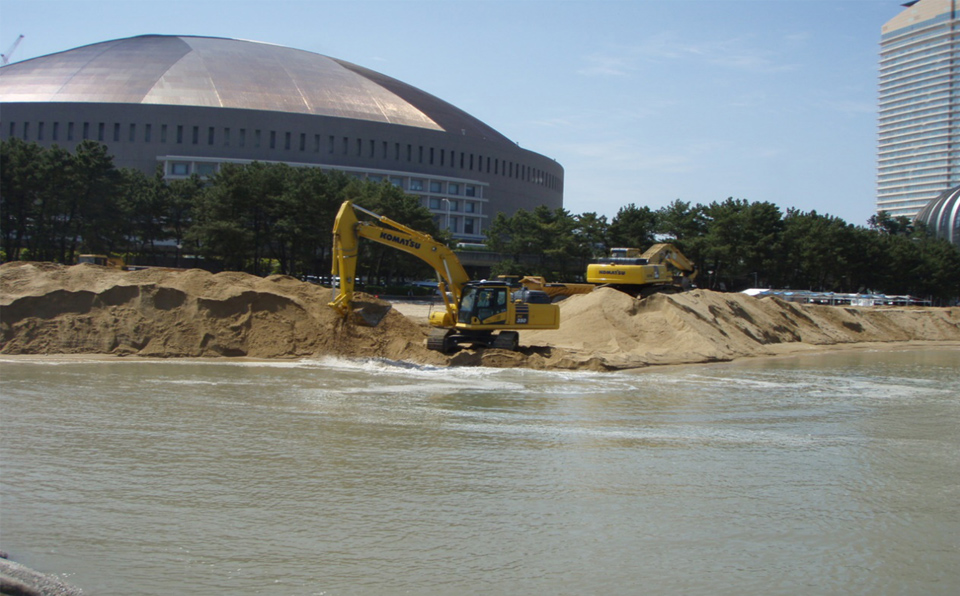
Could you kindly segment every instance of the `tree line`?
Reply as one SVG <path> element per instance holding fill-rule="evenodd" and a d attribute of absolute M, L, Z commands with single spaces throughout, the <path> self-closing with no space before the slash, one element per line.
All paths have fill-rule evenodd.
<path fill-rule="evenodd" d="M 213 177 L 166 180 L 160 168 L 151 177 L 136 169 L 116 168 L 105 146 L 92 140 L 80 143 L 73 152 L 10 138 L 0 143 L 0 221 L 3 259 L 50 261 L 73 264 L 80 254 L 111 254 L 137 265 L 174 265 L 193 266 L 199 257 L 224 269 L 250 272 L 257 275 L 280 273 L 300 277 L 329 275 L 332 257 L 332 225 L 341 203 L 348 200 L 447 242 L 451 237 L 438 229 L 430 212 L 418 200 L 387 182 L 378 184 L 357 179 L 342 172 L 257 162 L 245 165 L 225 164 Z M 433 273 L 429 266 L 372 243 L 365 243 L 360 272 L 386 284 L 403 277 L 427 277 Z"/>
<path fill-rule="evenodd" d="M 594 213 L 575 215 L 561 209 L 538 208 L 509 216 L 498 214 L 487 231 L 489 247 L 508 256 L 497 268 L 503 273 L 530 273 L 531 266 L 521 260 L 524 254 L 540 255 L 544 258 L 531 269 L 549 279 L 572 280 L 585 272 L 586 264 L 605 254 L 612 247 L 633 247 L 644 249 L 657 242 L 672 243 L 697 265 L 699 287 L 734 291 L 754 287 L 844 292 L 875 292 L 933 298 L 940 302 L 955 300 L 960 294 L 960 248 L 942 239 L 936 239 L 923 225 L 902 217 L 892 217 L 884 212 L 870 218 L 866 227 L 855 226 L 833 216 L 787 208 L 786 213 L 772 203 L 729 198 L 704 205 L 676 200 L 659 210 L 629 204 L 621 208 L 611 221 Z"/>
<path fill-rule="evenodd" d="M 277 164 L 224 165 L 213 177 L 166 180 L 160 170 L 151 176 L 134 169 L 117 168 L 104 145 L 86 140 L 73 151 L 10 139 L 0 143 L 0 249 L 3 260 L 42 260 L 73 264 L 80 253 L 115 254 L 142 265 L 169 264 L 173 249 L 187 267 L 192 256 L 218 262 L 225 268 L 258 274 L 329 275 L 333 221 L 341 203 L 347 199 L 453 245 L 450 233 L 441 230 L 420 201 L 387 182 L 373 183 L 339 172 Z M 737 291 L 752 286 L 849 292 L 874 291 L 950 300 L 960 295 L 960 249 L 929 234 L 921 225 L 883 213 L 870 219 L 867 227 L 854 226 L 832 216 L 781 208 L 771 203 L 729 198 L 704 205 L 677 200 L 658 210 L 627 204 L 611 219 L 594 213 L 572 214 L 564 209 L 539 208 L 510 215 L 496 214 L 486 229 L 488 248 L 505 256 L 492 273 L 540 275 L 555 281 L 581 281 L 587 264 L 616 247 L 645 248 L 656 242 L 672 242 L 697 265 L 699 286 Z M 405 254 L 374 243 L 364 243 L 360 274 L 387 285 L 399 280 L 431 276 L 430 268 Z"/>

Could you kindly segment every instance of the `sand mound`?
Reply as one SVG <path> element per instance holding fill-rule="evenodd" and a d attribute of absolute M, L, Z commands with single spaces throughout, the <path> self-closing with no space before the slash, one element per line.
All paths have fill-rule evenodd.
<path fill-rule="evenodd" d="M 209 357 L 296 358 L 329 355 L 403 360 L 422 364 L 605 370 L 667 364 L 725 361 L 747 356 L 770 355 L 856 343 L 924 341 L 960 342 L 960 308 L 852 308 L 790 304 L 780 300 L 698 290 L 677 295 L 658 295 L 639 301 L 612 289 L 600 289 L 590 294 L 574 296 L 562 302 L 560 330 L 521 332 L 521 349 L 515 353 L 501 350 L 462 350 L 449 357 L 426 349 L 426 316 L 407 318 L 394 308 L 376 328 L 346 324 L 329 306 L 330 290 L 283 276 L 261 278 L 237 272 L 214 274 L 199 270 L 177 271 L 151 270 L 125 272 L 92 265 L 66 266 L 17 262 L 0 265 L 0 354 L 100 354 L 157 357 Z"/>
<path fill-rule="evenodd" d="M 8 263 L 0 266 L 0 354 L 103 354 L 166 357 L 240 356 L 258 358 L 289 358 L 324 355 L 400 359 L 442 364 L 446 358 L 425 349 L 425 330 L 402 315 L 391 312 L 376 329 L 345 324 L 329 306 L 331 291 L 284 276 L 259 277 L 231 271 L 215 275 L 201 270 L 176 271 L 150 270 L 127 272 L 91 265 L 63 266 L 45 263 Z"/>
<path fill-rule="evenodd" d="M 640 301 L 612 289 L 601 288 L 589 294 L 574 296 L 561 303 L 561 329 L 554 332 L 537 331 L 525 334 L 525 343 L 545 344 L 568 351 L 567 357 L 580 356 L 602 361 L 607 367 L 624 368 L 661 364 L 725 361 L 747 356 L 770 355 L 808 348 L 868 342 L 960 341 L 960 308 L 916 308 L 843 307 L 793 304 L 774 298 L 756 298 L 741 294 L 729 294 L 699 290 L 678 294 L 659 294 Z"/>

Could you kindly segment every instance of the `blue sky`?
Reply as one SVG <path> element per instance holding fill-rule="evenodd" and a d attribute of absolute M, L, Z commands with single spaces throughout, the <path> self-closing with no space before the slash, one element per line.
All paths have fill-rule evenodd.
<path fill-rule="evenodd" d="M 610 217 L 628 203 L 659 208 L 677 199 L 704 204 L 732 197 L 836 216 L 862 226 L 875 210 L 878 45 L 881 26 L 903 9 L 896 0 L 639 0 L 390 1 L 132 0 L 0 0 L 0 48 L 5 52 L 21 33 L 26 36 L 12 56 L 15 62 L 100 41 L 151 33 L 229 37 L 274 43 L 348 60 L 407 82 L 460 107 L 526 148 L 557 160 L 565 169 L 565 207 L 573 213 L 595 212 Z"/>

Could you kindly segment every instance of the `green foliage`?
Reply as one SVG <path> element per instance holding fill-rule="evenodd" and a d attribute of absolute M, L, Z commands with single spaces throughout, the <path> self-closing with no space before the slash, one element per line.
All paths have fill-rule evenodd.
<path fill-rule="evenodd" d="M 125 214 L 117 196 L 122 186 L 121 176 L 103 145 L 90 141 L 81 142 L 72 154 L 56 146 L 46 149 L 35 143 L 26 143 L 18 139 L 10 139 L 0 144 L 0 213 L 3 229 L 3 249 L 11 259 L 21 259 L 27 251 L 33 259 L 72 262 L 79 252 L 106 252 L 120 249 L 124 243 Z"/>
<path fill-rule="evenodd" d="M 549 226 L 553 220 L 522 211 L 510 217 L 500 212 L 488 228 L 488 246 L 507 257 L 494 268 L 494 274 L 543 275 L 549 279 L 575 281 L 585 268 L 585 264 L 615 245 L 645 249 L 657 241 L 673 243 L 698 266 L 700 286 L 716 289 L 739 290 L 755 286 L 849 292 L 868 291 L 913 295 L 947 301 L 960 297 L 960 250 L 947 242 L 930 237 L 923 228 L 901 218 L 893 219 L 880 214 L 869 229 L 848 224 L 839 218 L 789 209 L 785 215 L 772 203 L 729 198 L 709 205 L 695 205 L 677 200 L 655 212 L 629 203 L 610 223 L 592 213 L 569 217 L 575 222 L 572 229 Z M 537 266 L 525 265 L 530 254 L 541 258 Z M 579 260 L 585 263 L 572 272 L 565 265 Z M 554 235 L 566 233 L 570 237 L 562 239 Z"/>
<path fill-rule="evenodd" d="M 151 264 L 178 245 L 177 254 L 199 254 L 222 262 L 226 268 L 260 274 L 327 275 L 330 268 L 333 221 L 342 202 L 347 199 L 451 245 L 451 234 L 439 230 L 427 208 L 389 183 L 372 184 L 345 174 L 278 164 L 226 165 L 211 179 L 165 180 L 160 169 L 151 177 L 137 171 L 116 168 L 103 145 L 86 140 L 72 152 L 12 138 L 0 143 L 0 255 L 7 260 L 32 259 L 73 263 L 80 252 L 110 253 L 134 256 L 140 264 Z M 537 208 L 508 215 L 496 213 L 487 229 L 488 247 L 504 257 L 494 268 L 493 275 L 541 275 L 550 280 L 581 280 L 587 264 L 617 245 L 645 249 L 659 240 L 673 243 L 699 267 L 699 285 L 734 290 L 755 286 L 852 292 L 865 290 L 953 300 L 960 296 L 960 249 L 930 236 L 924 226 L 881 212 L 861 228 L 834 217 L 788 209 L 784 215 L 775 204 L 730 198 L 701 206 L 677 200 L 656 211 L 630 203 L 621 208 L 611 222 L 595 213 L 572 214 L 564 209 Z M 384 289 L 402 287 L 402 280 L 430 278 L 434 272 L 419 260 L 373 242 L 363 243 L 359 274 Z"/>
<path fill-rule="evenodd" d="M 511 217 L 499 212 L 486 230 L 487 244 L 494 252 L 502 253 L 506 258 L 493 268 L 492 275 L 522 274 L 564 279 L 582 275 L 588 261 L 598 253 L 597 245 L 606 236 L 606 219 L 593 213 L 576 216 L 561 208 L 551 210 L 544 206 L 538 206 L 531 212 L 520 209 Z M 537 265 L 523 267 L 524 256 L 537 256 Z"/>
<path fill-rule="evenodd" d="M 655 243 L 655 234 L 657 230 L 659 221 L 658 214 L 652 211 L 647 206 L 639 207 L 631 203 L 620 208 L 617 214 L 610 224 L 608 234 L 613 247 L 630 247 L 643 248 Z"/>

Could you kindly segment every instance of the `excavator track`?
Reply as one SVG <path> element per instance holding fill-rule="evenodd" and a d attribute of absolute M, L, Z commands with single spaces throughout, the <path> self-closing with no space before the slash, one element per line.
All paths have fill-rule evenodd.
<path fill-rule="evenodd" d="M 519 344 L 519 333 L 512 331 L 500 331 L 490 344 L 490 348 L 502 349 L 512 351 L 516 351 Z"/>
<path fill-rule="evenodd" d="M 436 328 L 431 329 L 427 341 L 427 348 L 431 350 L 438 351 L 442 353 L 449 353 L 456 347 L 456 343 L 452 339 L 453 330 L 449 329 Z"/>

